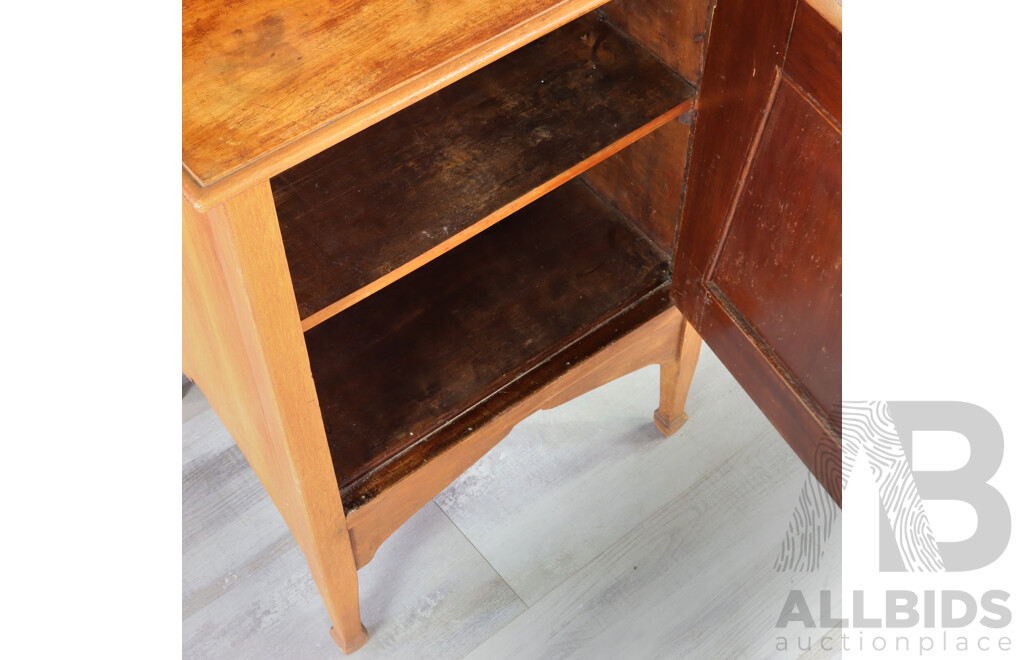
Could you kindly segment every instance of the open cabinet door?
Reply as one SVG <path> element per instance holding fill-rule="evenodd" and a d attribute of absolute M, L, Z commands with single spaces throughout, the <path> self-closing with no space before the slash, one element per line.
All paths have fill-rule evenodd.
<path fill-rule="evenodd" d="M 841 27 L 839 0 L 745 2 L 741 0 L 719 0 L 715 8 L 701 89 L 685 199 L 676 249 L 672 297 L 686 317 L 831 495 L 841 505 L 841 439 L 839 413 L 841 394 Z"/>

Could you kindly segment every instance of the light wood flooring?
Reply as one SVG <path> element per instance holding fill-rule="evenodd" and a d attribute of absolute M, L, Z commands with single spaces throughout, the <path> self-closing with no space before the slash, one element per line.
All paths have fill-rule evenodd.
<path fill-rule="evenodd" d="M 534 415 L 397 532 L 359 574 L 363 621 L 370 633 L 369 643 L 351 657 L 361 660 L 380 658 L 611 658 L 799 658 L 811 637 L 803 630 L 776 630 L 775 624 L 790 589 L 839 591 L 841 585 L 840 538 L 831 539 L 819 571 L 799 573 L 776 572 L 772 566 L 808 471 L 712 353 L 704 347 L 688 403 L 689 422 L 672 438 L 662 438 L 651 421 L 658 397 L 658 367 L 648 367 L 557 408 Z M 183 646 L 185 658 L 344 658 L 327 633 L 330 625 L 301 553 L 271 502 L 199 390 L 193 387 L 183 399 Z M 805 658 L 840 657 L 813 649 Z M 787 652 L 776 651 L 779 636 L 789 639 Z"/>

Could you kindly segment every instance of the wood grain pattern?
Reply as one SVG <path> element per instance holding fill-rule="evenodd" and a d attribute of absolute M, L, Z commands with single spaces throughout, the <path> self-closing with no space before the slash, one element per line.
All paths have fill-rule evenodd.
<path fill-rule="evenodd" d="M 333 625 L 346 651 L 353 651 L 367 639 L 359 618 L 355 567 L 334 472 L 324 433 L 290 283 L 269 183 L 263 184 L 201 215 L 183 199 L 183 361 L 190 377 L 203 389 L 277 506 L 304 553 Z"/>
<path fill-rule="evenodd" d="M 808 468 L 837 503 L 842 504 L 842 460 L 841 437 L 823 411 L 806 396 L 804 388 L 797 382 L 764 342 L 745 323 L 742 317 L 734 313 L 722 299 L 716 296 L 716 304 L 708 304 L 699 329 L 701 337 L 716 354 Z M 709 295 L 714 295 L 715 289 L 712 285 Z"/>
<path fill-rule="evenodd" d="M 667 251 L 674 251 L 687 169 L 693 112 L 689 112 L 683 122 L 668 124 L 651 135 L 587 171 L 584 176 L 588 184 Z M 614 0 L 600 10 L 616 27 L 694 84 L 700 81 L 703 70 L 711 3 L 706 0 Z"/>
<path fill-rule="evenodd" d="M 842 0 L 806 0 L 807 5 L 817 11 L 828 23 L 834 27 L 841 33 L 842 31 Z"/>
<path fill-rule="evenodd" d="M 702 85 L 697 104 L 698 121 L 693 140 L 687 187 L 674 263 L 673 286 L 674 296 L 685 316 L 699 328 L 704 303 L 700 295 L 685 295 L 699 290 L 702 277 L 712 258 L 749 150 L 771 94 L 776 69 L 782 65 L 797 0 L 749 3 L 738 0 L 718 0 L 710 33 Z"/>
<path fill-rule="evenodd" d="M 182 547 L 182 657 L 191 660 L 213 660 L 227 658 L 302 658 L 306 660 L 337 660 L 342 656 L 326 632 L 330 624 L 302 554 L 269 497 L 197 387 L 191 390 L 182 405 L 201 412 L 182 424 L 183 458 Z M 459 530 L 432 504 L 410 519 L 380 552 L 372 564 L 359 572 L 362 617 L 372 635 L 354 658 L 418 659 L 426 657 L 461 657 L 526 608 Z"/>
<path fill-rule="evenodd" d="M 509 433 L 515 425 L 537 410 L 556 407 L 579 395 L 647 365 L 672 359 L 673 339 L 683 319 L 668 300 L 666 285 L 641 302 L 585 336 L 455 419 L 343 494 L 357 566 L 361 566 L 372 559 L 378 547 L 421 506 L 439 493 Z"/>
<path fill-rule="evenodd" d="M 231 581 L 222 579 L 226 575 L 251 573 L 240 569 L 235 561 L 249 567 L 260 554 L 276 556 L 282 543 L 292 546 L 296 545 L 276 508 L 228 432 L 212 410 L 198 387 L 192 387 L 183 401 L 182 494 L 182 618 L 186 619 L 212 603 L 230 587 Z M 196 412 L 191 418 L 186 415 L 186 406 Z M 224 548 L 235 543 L 232 553 L 225 553 Z M 239 519 L 237 513 L 245 511 L 245 518 Z M 245 542 L 237 542 L 238 537 L 246 538 Z M 318 631 L 322 637 L 326 625 Z"/>
<path fill-rule="evenodd" d="M 183 109 L 183 193 L 202 210 L 296 164 L 601 4 L 603 0 L 526 0 L 522 2 L 484 2 L 469 0 L 429 3 L 414 0 L 270 1 L 229 3 L 218 0 L 190 0 L 183 5 L 182 38 Z"/>
<path fill-rule="evenodd" d="M 299 308 L 306 329 L 362 299 L 493 224 L 596 162 L 683 113 L 695 90 L 594 16 L 588 14 L 271 180 Z"/>
<path fill-rule="evenodd" d="M 666 88 L 687 89 L 655 61 L 681 56 L 665 50 L 667 25 L 692 29 L 697 23 L 680 18 L 697 3 L 661 4 L 619 17 L 628 32 L 657 54 L 650 58 L 591 17 L 559 49 L 544 50 L 556 37 L 522 53 L 541 53 L 529 67 L 504 59 L 489 72 L 508 76 L 459 90 L 447 86 L 600 4 L 591 0 L 424 3 L 406 0 L 223 3 L 210 0 L 186 3 L 183 13 L 184 368 L 206 390 L 299 543 L 334 627 L 330 633 L 346 653 L 364 644 L 368 633 L 360 622 L 356 572 L 395 529 L 531 412 L 550 407 L 652 361 L 663 365 L 659 427 L 670 432 L 679 421 L 699 345 L 678 310 L 669 308 L 667 257 L 581 183 L 568 183 L 462 246 L 456 244 L 683 111 Z M 730 196 L 753 170 L 750 190 L 770 199 L 750 160 L 771 84 L 786 55 L 785 35 L 796 7 L 790 0 L 754 5 L 722 0 L 725 27 L 712 31 L 716 77 L 700 100 L 713 132 L 702 143 L 698 209 L 684 224 L 679 301 L 694 323 L 838 501 L 839 445 L 835 434 L 817 437 L 823 415 L 793 359 L 793 337 L 768 345 L 772 321 L 745 303 L 733 285 L 752 276 L 736 264 L 757 248 L 738 241 L 721 249 L 734 217 L 738 228 L 750 227 L 749 208 Z M 341 200 L 336 218 L 350 219 L 352 206 L 364 206 L 366 243 L 336 237 L 326 263 L 372 255 L 369 279 L 311 314 L 376 293 L 305 333 L 292 279 L 298 278 L 276 214 L 270 178 L 354 135 L 339 153 L 352 154 L 363 138 L 367 155 L 391 143 L 400 156 L 389 170 L 368 156 L 349 167 L 359 175 L 360 205 Z M 410 173 L 425 162 L 457 183 L 447 190 L 434 179 L 416 183 L 436 197 L 409 195 Z M 633 640 L 607 626 L 590 649 L 623 653 Z M 664 165 L 641 155 L 620 161 L 615 179 L 644 177 L 641 170 Z M 310 252 L 323 256 L 330 241 L 310 230 L 312 214 L 296 225 Z M 394 122 L 401 130 L 367 128 L 440 89 L 439 96 Z M 785 72 L 804 91 L 825 78 L 814 64 Z M 504 160 L 476 153 L 486 140 L 504 143 L 524 138 Z M 455 235 L 412 245 L 453 216 L 465 224 Z M 475 202 L 496 192 L 516 194 L 459 216 L 452 200 Z M 304 205 L 323 190 L 341 191 L 335 176 L 295 198 Z M 470 133 L 487 138 L 463 143 L 445 133 L 481 121 Z M 417 226 L 412 212 L 432 208 L 444 222 Z M 667 245 L 664 220 L 637 223 Z M 669 206 L 678 178 L 656 193 L 658 209 Z M 768 125 L 765 145 L 796 134 Z M 621 208 L 645 204 L 634 195 L 609 195 Z M 381 175 L 381 187 L 361 189 L 368 172 Z M 443 117 L 439 124 L 416 118 L 428 110 Z M 620 574 L 621 553 L 602 565 Z M 796 29 L 808 34 L 816 27 L 797 16 Z M 409 150 L 417 141 L 448 153 Z M 672 66 L 693 66 L 701 57 L 684 56 Z M 791 53 L 814 53 L 795 38 Z M 388 197 L 408 204 L 388 213 Z M 317 283 L 345 278 L 318 272 Z M 790 283 L 782 272 L 773 297 Z M 589 124 L 587 131 L 566 130 L 574 122 Z M 831 108 L 840 96 L 812 103 Z M 722 288 L 712 276 L 719 258 Z M 497 173 L 477 166 L 500 163 Z"/>
<path fill-rule="evenodd" d="M 309 354 L 339 485 L 344 489 L 433 430 L 667 281 L 668 269 L 664 256 L 577 182 L 554 191 L 483 234 L 306 333 Z"/>
<path fill-rule="evenodd" d="M 606 16 L 662 60 L 692 83 L 697 84 L 700 80 L 709 21 L 710 0 L 614 0 L 600 9 Z"/>
<path fill-rule="evenodd" d="M 832 120 L 841 125 L 842 119 L 842 33 L 824 16 L 806 3 L 800 3 L 794 21 L 793 34 L 786 63 L 786 73 L 806 94 L 831 115 Z"/>
<path fill-rule="evenodd" d="M 841 181 L 842 136 L 833 125 L 783 78 L 753 161 L 715 268 L 708 277 L 808 393 L 826 413 L 841 405 L 842 266 Z"/>
<path fill-rule="evenodd" d="M 634 223 L 667 252 L 673 252 L 681 207 L 687 156 L 691 131 L 689 125 L 675 121 L 666 124 L 650 135 L 617 153 L 586 171 L 582 177 L 598 194 Z"/>

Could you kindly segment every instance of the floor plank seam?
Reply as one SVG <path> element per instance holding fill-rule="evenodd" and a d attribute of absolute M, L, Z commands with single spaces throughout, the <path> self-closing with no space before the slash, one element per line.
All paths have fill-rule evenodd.
<path fill-rule="evenodd" d="M 469 538 L 465 533 L 448 515 L 440 505 L 435 501 L 431 499 L 431 504 L 433 504 L 455 528 L 485 562 L 517 598 L 524 607 L 524 611 L 530 607 L 523 599 L 519 593 L 510 585 L 502 574 L 498 571 L 484 554 Z"/>

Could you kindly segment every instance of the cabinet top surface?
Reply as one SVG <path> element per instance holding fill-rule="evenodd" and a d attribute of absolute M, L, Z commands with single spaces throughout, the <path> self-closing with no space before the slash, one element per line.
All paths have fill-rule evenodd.
<path fill-rule="evenodd" d="M 266 178 L 327 147 L 509 51 L 601 4 L 601 0 L 260 0 L 184 0 L 182 30 L 182 133 L 184 169 L 199 189 L 247 170 L 259 170 L 250 178 Z"/>

